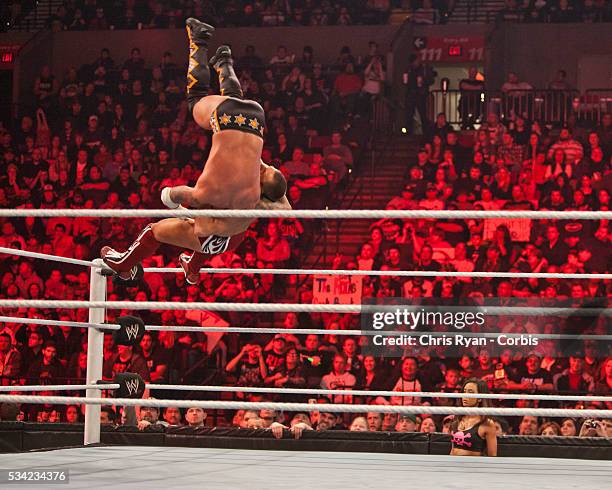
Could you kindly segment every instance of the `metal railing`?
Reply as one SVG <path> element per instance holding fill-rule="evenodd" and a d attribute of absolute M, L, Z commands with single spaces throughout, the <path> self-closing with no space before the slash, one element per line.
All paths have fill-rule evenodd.
<path fill-rule="evenodd" d="M 601 116 L 606 113 L 612 113 L 612 89 L 588 89 L 581 97 L 574 100 L 574 107 L 578 115 L 580 120 L 598 123 L 601 121 Z"/>
<path fill-rule="evenodd" d="M 372 99 L 372 119 L 373 129 L 375 133 L 389 133 L 393 132 L 395 124 L 394 124 L 396 112 L 398 109 L 397 105 L 390 99 L 382 95 L 379 95 Z"/>
<path fill-rule="evenodd" d="M 522 7 L 515 8 L 504 8 L 496 12 L 497 14 L 494 19 L 499 23 L 512 23 L 565 24 L 564 18 L 556 19 L 553 11 L 545 12 L 539 12 L 536 8 Z M 575 24 L 606 23 L 611 21 L 606 11 L 606 6 L 587 13 L 583 16 L 579 15 L 570 22 Z"/>
<path fill-rule="evenodd" d="M 468 129 L 484 121 L 489 113 L 495 113 L 503 119 L 509 119 L 519 115 L 529 120 L 537 120 L 543 123 L 564 123 L 570 115 L 576 113 L 576 100 L 579 100 L 579 92 L 575 90 L 515 90 L 505 93 L 498 91 L 487 91 L 435 90 L 429 93 L 428 108 L 429 119 L 434 120 L 437 113 L 445 113 L 449 123 Z"/>

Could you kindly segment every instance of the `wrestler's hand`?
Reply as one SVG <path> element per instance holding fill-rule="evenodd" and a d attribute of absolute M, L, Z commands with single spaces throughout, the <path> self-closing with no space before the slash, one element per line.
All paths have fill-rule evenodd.
<path fill-rule="evenodd" d="M 166 187 L 162 189 L 161 194 L 161 200 L 162 202 L 167 208 L 172 209 L 184 209 L 182 205 L 173 201 L 170 194 L 171 194 L 171 187 Z"/>

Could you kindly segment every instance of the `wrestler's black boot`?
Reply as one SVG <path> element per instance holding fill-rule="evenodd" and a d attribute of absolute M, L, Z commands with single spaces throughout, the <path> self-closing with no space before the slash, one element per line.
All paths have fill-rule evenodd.
<path fill-rule="evenodd" d="M 210 88 L 210 70 L 207 55 L 208 47 L 208 43 L 215 29 L 209 25 L 199 21 L 193 17 L 186 20 L 186 28 L 189 41 L 189 65 L 187 75 L 187 100 L 191 112 L 200 99 L 208 95 Z"/>
<path fill-rule="evenodd" d="M 218 73 L 221 92 L 221 95 L 242 99 L 243 98 L 243 94 L 239 80 L 234 70 L 232 55 L 230 47 L 226 45 L 222 45 L 217 50 L 215 55 L 211 58 L 210 62 Z"/>

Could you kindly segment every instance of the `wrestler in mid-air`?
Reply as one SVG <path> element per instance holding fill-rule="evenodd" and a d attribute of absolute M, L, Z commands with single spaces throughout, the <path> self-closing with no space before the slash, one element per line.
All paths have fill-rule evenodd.
<path fill-rule="evenodd" d="M 244 99 L 239 81 L 234 71 L 231 51 L 228 46 L 221 45 L 212 59 L 208 60 L 207 48 L 215 28 L 190 17 L 185 23 L 189 40 L 189 66 L 187 76 L 187 100 L 194 119 L 201 128 L 213 131 L 211 152 L 195 187 L 181 186 L 162 189 L 162 202 L 172 210 L 184 205 L 196 209 L 291 209 L 286 197 L 287 183 L 281 172 L 261 161 L 265 120 L 263 108 L 255 101 Z M 189 283 L 197 283 L 200 269 L 209 256 L 236 249 L 254 219 L 199 218 L 191 219 L 169 218 L 146 226 L 126 252 L 119 252 L 106 245 L 101 251 L 102 260 L 123 280 L 138 279 L 142 273 L 141 261 L 154 253 L 162 243 L 192 250 L 192 254 L 182 253 L 179 260 Z M 210 87 L 210 63 L 218 73 L 221 95 L 208 95 Z"/>

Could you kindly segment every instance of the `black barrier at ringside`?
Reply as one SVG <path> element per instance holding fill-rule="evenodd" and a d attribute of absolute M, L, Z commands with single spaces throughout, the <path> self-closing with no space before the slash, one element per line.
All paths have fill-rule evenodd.
<path fill-rule="evenodd" d="M 201 447 L 235 449 L 360 452 L 379 452 L 411 454 L 450 454 L 450 435 L 435 433 L 357 432 L 341 431 L 305 431 L 301 439 L 295 440 L 292 434 L 285 430 L 284 439 L 276 440 L 269 430 L 260 429 L 171 427 L 166 429 L 152 427 L 140 432 L 136 427 L 101 426 L 101 443 L 112 445 Z M 498 456 L 592 459 L 612 460 L 612 439 L 596 438 L 516 436 L 498 437 Z M 0 422 L 0 453 L 83 446 L 83 424 L 48 424 L 17 422 Z"/>

